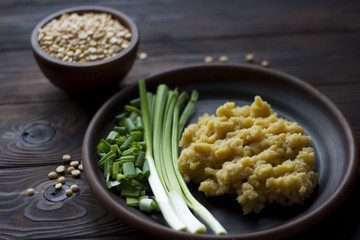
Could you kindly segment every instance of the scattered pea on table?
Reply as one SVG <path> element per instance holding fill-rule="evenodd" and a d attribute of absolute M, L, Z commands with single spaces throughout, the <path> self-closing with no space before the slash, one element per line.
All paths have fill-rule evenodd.
<path fill-rule="evenodd" d="M 50 179 L 56 179 L 57 177 L 57 173 L 53 171 L 49 173 L 48 176 Z"/>
<path fill-rule="evenodd" d="M 35 190 L 33 188 L 29 188 L 28 190 L 27 188 L 27 193 L 29 196 L 33 196 L 35 194 Z"/>

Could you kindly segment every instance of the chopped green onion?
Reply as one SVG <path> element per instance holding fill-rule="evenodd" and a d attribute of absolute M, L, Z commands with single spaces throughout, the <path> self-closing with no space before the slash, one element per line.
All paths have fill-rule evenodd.
<path fill-rule="evenodd" d="M 133 155 L 126 155 L 121 157 L 117 160 L 120 162 L 134 162 L 135 160 L 135 156 Z"/>
<path fill-rule="evenodd" d="M 136 121 L 135 120 L 138 115 L 137 113 L 133 112 L 131 112 L 129 116 L 129 120 L 130 118 L 132 121 Z"/>
<path fill-rule="evenodd" d="M 146 147 L 146 143 L 143 141 L 139 141 L 138 140 L 137 145 L 139 148 L 140 149 L 142 149 Z"/>
<path fill-rule="evenodd" d="M 134 155 L 134 157 L 137 153 L 138 155 L 139 150 L 135 148 L 132 148 L 128 149 L 122 152 L 122 156 Z"/>
<path fill-rule="evenodd" d="M 135 178 L 140 181 L 145 177 L 145 176 L 144 172 L 138 167 L 135 167 Z"/>
<path fill-rule="evenodd" d="M 128 206 L 132 206 L 135 207 L 139 206 L 139 202 L 140 202 L 138 198 L 130 197 L 126 197 L 126 202 Z"/>
<path fill-rule="evenodd" d="M 134 140 L 137 141 L 142 140 L 143 138 L 143 131 L 135 130 L 137 131 L 133 131 L 129 134 L 132 136 L 133 136 Z"/>
<path fill-rule="evenodd" d="M 98 163 L 99 166 L 103 166 L 105 162 L 109 159 L 110 160 L 112 160 L 117 156 L 116 153 L 115 153 L 111 151 L 110 151 L 100 159 Z"/>
<path fill-rule="evenodd" d="M 106 141 L 107 140 L 101 139 L 98 145 L 97 146 L 97 150 L 98 150 L 103 153 L 108 153 L 110 150 L 111 144 Z"/>
<path fill-rule="evenodd" d="M 107 143 L 108 142 L 112 142 L 116 140 L 115 139 L 119 136 L 119 132 L 115 131 L 110 131 L 110 132 L 106 138 Z"/>
<path fill-rule="evenodd" d="M 127 149 L 131 142 L 134 140 L 132 136 L 129 136 L 125 141 L 120 147 L 120 150 L 124 150 Z"/>
<path fill-rule="evenodd" d="M 116 115 L 115 119 L 118 124 L 123 119 L 129 115 L 129 113 L 127 112 L 126 112 Z"/>
<path fill-rule="evenodd" d="M 136 127 L 133 122 L 130 118 L 125 118 L 123 124 L 124 122 L 124 125 L 126 128 L 128 132 L 130 132 L 136 129 Z"/>
<path fill-rule="evenodd" d="M 149 178 L 150 172 L 150 167 L 147 159 L 145 158 L 143 165 L 143 172 L 147 178 L 148 176 Z"/>
<path fill-rule="evenodd" d="M 121 146 L 126 140 L 127 139 L 122 136 L 118 137 L 120 138 L 115 139 L 115 144 L 118 144 L 116 145 Z"/>
<path fill-rule="evenodd" d="M 129 103 L 133 106 L 139 108 L 140 108 L 140 102 L 141 104 L 140 98 L 136 98 L 136 99 L 129 100 L 131 101 Z"/>
<path fill-rule="evenodd" d="M 112 145 L 111 146 L 110 151 L 117 154 L 117 155 L 121 154 L 120 150 L 118 146 L 119 145 L 114 144 Z"/>
<path fill-rule="evenodd" d="M 138 167 L 142 167 L 145 159 L 145 152 L 143 151 L 139 151 L 137 157 L 135 161 L 135 166 Z"/>
<path fill-rule="evenodd" d="M 129 197 L 136 198 L 140 196 L 140 192 L 141 188 L 137 187 L 133 187 L 129 186 L 131 187 L 125 187 L 122 189 L 121 190 L 121 196 L 124 197 Z"/>
<path fill-rule="evenodd" d="M 109 189 L 114 187 L 118 187 L 121 183 L 118 181 L 108 181 L 107 184 L 107 188 L 109 188 Z"/>
<path fill-rule="evenodd" d="M 110 181 L 110 177 L 112 172 L 111 169 L 112 171 L 112 163 L 110 159 L 106 159 L 105 163 L 104 164 L 104 176 L 106 180 L 106 182 L 109 182 Z"/>
<path fill-rule="evenodd" d="M 125 105 L 125 107 L 124 107 L 127 111 L 134 112 L 137 114 L 141 114 L 141 111 L 137 108 L 133 106 L 129 105 Z"/>
<path fill-rule="evenodd" d="M 119 172 L 116 176 L 116 180 L 119 181 L 123 180 L 121 179 L 126 179 L 125 175 L 124 175 L 120 173 Z"/>
<path fill-rule="evenodd" d="M 140 210 L 148 212 L 152 212 L 153 210 L 157 210 L 158 207 L 156 203 L 153 199 L 148 198 L 144 198 L 140 200 L 139 205 Z"/>
<path fill-rule="evenodd" d="M 142 188 L 143 186 L 143 184 L 135 179 L 132 179 L 131 182 L 131 186 L 134 187 L 138 187 Z"/>
<path fill-rule="evenodd" d="M 143 130 L 142 119 L 139 115 L 135 120 L 136 129 L 142 131 Z"/>
<path fill-rule="evenodd" d="M 120 134 L 118 135 L 124 135 L 128 132 L 127 131 L 126 127 L 114 126 L 114 129 L 112 129 Z"/>
<path fill-rule="evenodd" d="M 138 197 L 138 200 L 141 201 L 141 199 L 147 199 L 150 197 L 147 195 L 142 195 Z"/>
<path fill-rule="evenodd" d="M 120 191 L 125 188 L 127 188 L 131 187 L 131 180 L 126 178 L 125 176 L 125 178 L 121 180 L 119 185 L 116 186 L 116 189 Z"/>
<path fill-rule="evenodd" d="M 112 171 L 112 179 L 116 179 L 117 176 L 120 172 L 120 163 L 118 162 L 113 162 Z"/>
<path fill-rule="evenodd" d="M 124 174 L 126 178 L 131 178 L 131 179 L 135 177 L 135 170 L 134 163 L 132 162 L 125 162 L 123 165 L 123 174 Z"/>

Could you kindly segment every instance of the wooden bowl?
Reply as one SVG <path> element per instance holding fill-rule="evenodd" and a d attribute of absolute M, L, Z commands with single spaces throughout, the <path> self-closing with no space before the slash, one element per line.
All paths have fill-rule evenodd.
<path fill-rule="evenodd" d="M 136 57 L 139 43 L 139 32 L 137 26 L 131 18 L 120 11 L 105 7 L 95 6 L 82 6 L 80 7 L 74 7 L 62 10 L 52 14 L 38 23 L 34 29 L 31 36 L 31 44 L 34 56 L 40 68 L 46 77 L 55 85 L 66 92 L 71 95 L 82 93 L 118 88 L 119 83 L 128 73 L 132 67 Z M 132 37 L 129 46 L 114 56 L 98 61 L 82 63 L 78 62 L 69 62 L 61 60 L 51 56 L 42 50 L 38 41 L 38 33 L 39 29 L 52 20 L 57 18 L 66 13 L 76 13 L 80 14 L 85 13 L 105 13 L 110 14 L 113 18 L 117 20 L 132 33 Z"/>

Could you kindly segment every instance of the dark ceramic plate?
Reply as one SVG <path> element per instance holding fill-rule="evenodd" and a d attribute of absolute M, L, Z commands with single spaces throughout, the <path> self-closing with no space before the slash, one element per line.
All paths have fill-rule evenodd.
<path fill-rule="evenodd" d="M 96 114 L 90 124 L 86 133 L 83 144 L 83 162 L 88 183 L 95 194 L 110 212 L 119 218 L 123 222 L 149 236 L 161 239 L 257 239 L 283 238 L 298 233 L 319 222 L 327 216 L 345 199 L 354 183 L 358 172 L 356 141 L 350 124 L 336 106 L 317 90 L 299 79 L 281 72 L 251 65 L 233 64 L 210 64 L 206 65 L 194 65 L 176 69 L 158 74 L 148 78 L 147 83 L 148 90 L 154 91 L 159 83 L 165 83 L 173 88 L 177 87 L 181 90 L 189 91 L 196 89 L 201 94 L 189 122 L 195 122 L 202 113 L 214 113 L 217 107 L 227 101 L 235 101 L 237 105 L 250 104 L 253 100 L 255 95 L 259 95 L 271 104 L 272 108 L 282 117 L 298 122 L 312 138 L 312 144 L 316 152 L 316 170 L 319 174 L 319 184 L 312 196 L 301 206 L 288 207 L 272 206 L 265 208 L 261 214 L 251 214 L 244 216 L 239 205 L 233 197 L 205 198 L 201 192 L 196 191 L 196 185 L 191 187 L 196 198 L 205 205 L 222 224 L 228 232 L 228 236 L 216 236 L 209 229 L 207 234 L 199 235 L 174 231 L 167 226 L 160 214 L 147 214 L 127 206 L 124 200 L 106 189 L 102 173 L 97 164 L 96 146 L 100 139 L 105 137 L 109 130 L 113 127 L 115 115 L 122 111 L 123 107 L 129 100 L 138 97 L 138 85 L 133 85 L 119 92 L 103 105 Z"/>

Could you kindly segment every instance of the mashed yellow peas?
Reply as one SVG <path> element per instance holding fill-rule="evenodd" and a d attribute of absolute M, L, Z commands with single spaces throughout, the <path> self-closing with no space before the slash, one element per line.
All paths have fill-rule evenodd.
<path fill-rule="evenodd" d="M 183 133 L 180 145 L 183 149 L 178 161 L 179 168 L 186 182 L 200 183 L 199 190 L 204 192 L 206 196 L 221 196 L 225 194 L 237 194 L 236 200 L 241 204 L 244 215 L 253 212 L 258 213 L 267 205 L 274 203 L 285 205 L 301 204 L 313 191 L 318 181 L 318 174 L 314 171 L 315 163 L 314 149 L 310 147 L 311 137 L 304 134 L 304 130 L 296 123 L 278 117 L 267 102 L 263 101 L 260 96 L 256 96 L 251 106 L 235 107 L 234 102 L 228 102 L 218 108 L 215 116 L 206 114 L 198 119 L 198 123 L 189 125 Z"/>

